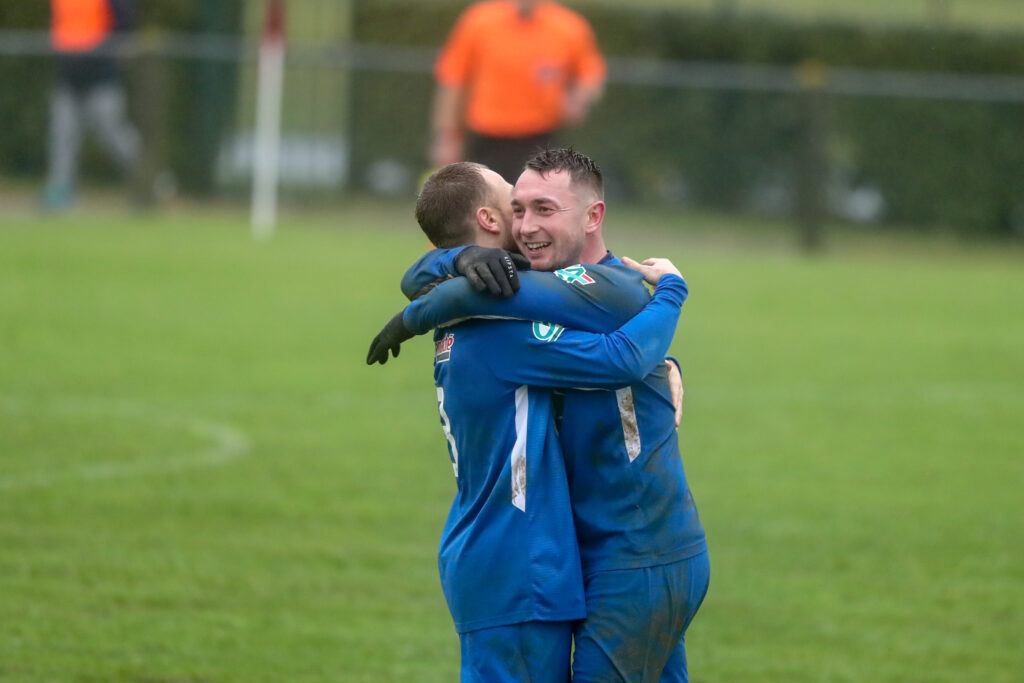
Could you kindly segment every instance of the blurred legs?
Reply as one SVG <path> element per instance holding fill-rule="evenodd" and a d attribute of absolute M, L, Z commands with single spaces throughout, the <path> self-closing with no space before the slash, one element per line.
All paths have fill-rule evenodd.
<path fill-rule="evenodd" d="M 61 85 L 55 88 L 51 94 L 47 185 L 44 201 L 50 208 L 56 208 L 69 202 L 75 181 L 78 155 L 81 144 L 82 131 L 81 120 L 81 105 L 78 95 L 69 87 Z"/>

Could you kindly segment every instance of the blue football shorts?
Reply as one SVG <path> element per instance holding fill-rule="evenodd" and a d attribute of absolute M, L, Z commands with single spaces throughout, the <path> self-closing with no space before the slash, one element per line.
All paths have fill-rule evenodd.
<path fill-rule="evenodd" d="M 461 683 L 520 683 L 527 681 L 534 683 L 568 683 L 570 679 L 570 668 L 573 622 L 530 621 L 521 623 L 460 633 L 461 657 Z"/>
<path fill-rule="evenodd" d="M 674 563 L 647 568 L 596 572 L 584 578 L 588 618 L 576 623 L 573 662 L 573 683 L 645 682 L 678 683 L 688 681 L 684 634 L 706 595 L 711 574 L 707 549 L 694 556 Z"/>

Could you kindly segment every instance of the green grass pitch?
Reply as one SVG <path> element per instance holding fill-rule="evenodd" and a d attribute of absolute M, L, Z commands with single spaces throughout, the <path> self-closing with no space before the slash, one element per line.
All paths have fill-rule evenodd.
<path fill-rule="evenodd" d="M 58 219 L 10 218 L 0 225 L 0 681 L 78 682 L 451 681 L 457 678 L 458 646 L 436 577 L 435 547 L 454 488 L 431 385 L 431 343 L 418 339 L 384 367 L 364 366 L 368 341 L 401 304 L 397 278 L 426 245 L 411 223 L 411 207 L 359 202 L 335 213 L 292 214 L 269 244 L 252 242 L 243 216 L 227 210 L 181 209 L 149 218 L 102 211 Z M 824 256 L 812 259 L 793 252 L 779 226 L 733 226 L 729 219 L 612 208 L 607 241 L 620 255 L 673 257 L 692 287 L 672 350 L 684 363 L 687 394 L 681 440 L 686 467 L 709 534 L 713 573 L 710 594 L 687 639 L 694 682 L 1013 682 L 1024 672 L 1024 252 L 1013 246 L 972 247 L 844 233 Z"/>

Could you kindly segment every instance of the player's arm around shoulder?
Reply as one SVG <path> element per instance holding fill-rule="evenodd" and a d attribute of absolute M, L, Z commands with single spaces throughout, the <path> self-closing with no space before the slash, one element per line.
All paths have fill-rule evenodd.
<path fill-rule="evenodd" d="M 680 309 L 685 298 L 685 282 L 670 262 L 660 259 L 635 265 L 648 281 L 657 284 L 654 296 L 642 311 L 612 333 L 601 334 L 566 328 L 556 324 L 532 322 L 529 328 L 517 327 L 510 334 L 499 336 L 492 350 L 498 356 L 509 360 L 503 366 L 506 380 L 545 387 L 616 388 L 641 380 L 662 362 L 673 337 Z"/>
<path fill-rule="evenodd" d="M 437 327 L 444 327 L 468 318 L 480 317 L 534 320 L 592 332 L 612 332 L 642 310 L 650 297 L 640 274 L 621 266 L 612 267 L 576 265 L 553 272 L 522 271 L 513 284 L 519 292 L 510 297 L 498 298 L 479 287 L 471 287 L 466 278 L 457 277 L 442 284 L 426 295 L 418 298 L 406 309 L 405 324 L 416 335 Z"/>
<path fill-rule="evenodd" d="M 621 265 L 576 264 L 548 273 L 534 273 L 530 287 L 536 286 L 549 288 L 555 297 L 555 302 L 561 302 L 558 313 L 564 317 L 560 319 L 544 316 L 542 311 L 535 311 L 527 318 L 547 320 L 582 330 L 607 333 L 612 332 L 641 311 L 651 298 L 641 274 Z"/>
<path fill-rule="evenodd" d="M 451 249 L 432 249 L 417 260 L 406 272 L 401 281 L 401 290 L 408 299 L 413 300 L 424 289 L 440 280 L 444 280 L 457 274 L 455 266 L 456 260 L 466 247 L 458 247 Z"/>
<path fill-rule="evenodd" d="M 665 362 L 667 369 L 672 401 L 674 409 L 675 427 L 679 427 L 681 422 L 684 391 L 681 373 L 681 367 L 678 360 L 672 357 L 666 357 Z M 627 257 L 623 259 L 627 266 L 644 274 L 645 280 L 650 283 L 653 278 L 655 283 L 660 282 L 661 275 L 666 274 L 678 275 L 682 279 L 681 274 L 670 261 L 662 263 L 663 259 L 649 259 L 640 264 Z M 684 295 L 684 302 L 688 292 L 688 287 L 683 279 Z"/>

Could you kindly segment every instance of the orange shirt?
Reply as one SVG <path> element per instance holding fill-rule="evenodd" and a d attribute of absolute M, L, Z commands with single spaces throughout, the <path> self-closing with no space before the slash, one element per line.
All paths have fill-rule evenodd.
<path fill-rule="evenodd" d="M 573 83 L 599 84 L 604 80 L 606 68 L 590 26 L 582 16 L 556 3 L 544 1 L 538 3 L 530 17 L 523 20 L 514 0 L 485 0 L 471 6 L 461 15 L 442 49 L 435 67 L 435 76 L 441 85 L 465 88 L 467 97 L 465 119 L 467 127 L 474 132 L 495 137 L 521 137 L 551 131 L 561 124 L 566 89 Z"/>
<path fill-rule="evenodd" d="M 92 50 L 101 44 L 111 33 L 114 27 L 114 17 L 107 0 L 51 0 L 52 17 L 51 36 L 54 48 L 61 51 L 75 52 Z"/>

